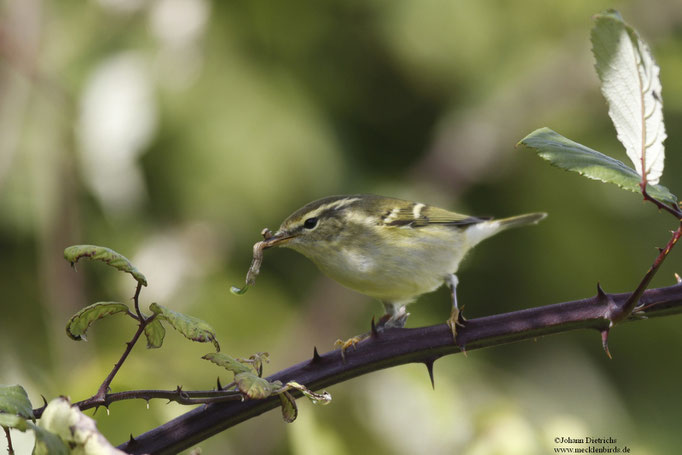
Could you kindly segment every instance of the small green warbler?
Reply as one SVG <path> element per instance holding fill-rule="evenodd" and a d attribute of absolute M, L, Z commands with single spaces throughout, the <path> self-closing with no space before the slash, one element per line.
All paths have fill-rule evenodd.
<path fill-rule="evenodd" d="M 291 248 L 313 261 L 323 273 L 347 287 L 377 299 L 383 303 L 386 312 L 377 325 L 377 329 L 403 327 L 408 316 L 406 307 L 421 295 L 435 290 L 445 283 L 450 288 L 452 297 L 452 312 L 448 322 L 455 338 L 460 318 L 456 295 L 458 266 L 469 250 L 483 240 L 509 228 L 537 223 L 545 217 L 546 213 L 533 213 L 498 220 L 468 216 L 420 203 L 374 195 L 363 194 L 347 196 L 331 196 L 309 203 L 286 218 L 275 233 L 263 229 L 264 240 L 254 245 L 254 261 L 247 277 L 247 285 L 253 284 L 262 259 L 262 250 L 276 246 Z M 362 335 L 341 343 L 344 350 L 367 336 Z M 246 287 L 241 290 L 233 288 L 236 293 L 244 292 Z"/>

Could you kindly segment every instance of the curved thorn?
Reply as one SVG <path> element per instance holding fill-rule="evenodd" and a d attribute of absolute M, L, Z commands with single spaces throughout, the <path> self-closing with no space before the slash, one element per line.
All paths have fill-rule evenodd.
<path fill-rule="evenodd" d="M 43 397 L 45 396 L 41 394 L 41 397 L 44 403 L 44 407 L 45 407 L 49 404 L 48 403 L 45 397 Z"/>
<path fill-rule="evenodd" d="M 599 281 L 597 284 L 597 297 L 598 301 L 603 302 L 606 298 L 607 300 L 607 296 L 601 285 Z"/>
<path fill-rule="evenodd" d="M 426 367 L 428 372 L 432 387 L 435 391 L 435 385 L 433 368 L 435 360 L 436 359 L 430 359 L 426 361 L 425 360 L 424 364 Z"/>
<path fill-rule="evenodd" d="M 605 329 L 601 331 L 602 345 L 605 352 L 609 359 L 612 359 L 612 355 L 610 353 L 608 346 L 608 341 L 609 329 Z"/>
<path fill-rule="evenodd" d="M 217 390 L 222 390 L 222 385 L 220 381 L 220 377 L 218 375 L 217 380 Z"/>
<path fill-rule="evenodd" d="M 379 335 L 375 322 L 375 318 L 373 315 L 371 322 L 371 337 L 374 338 L 378 337 Z"/>

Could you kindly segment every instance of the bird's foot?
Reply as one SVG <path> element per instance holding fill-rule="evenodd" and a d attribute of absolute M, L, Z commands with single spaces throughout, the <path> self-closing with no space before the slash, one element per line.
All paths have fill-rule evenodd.
<path fill-rule="evenodd" d="M 345 353 L 347 349 L 351 347 L 355 350 L 357 349 L 356 345 L 360 342 L 370 337 L 370 333 L 366 333 L 364 334 L 355 336 L 348 339 L 344 341 L 345 340 L 338 339 L 334 344 L 334 348 L 341 348 L 341 353 L 342 359 L 345 363 Z"/>
<path fill-rule="evenodd" d="M 445 321 L 450 328 L 453 336 L 454 343 L 464 350 L 462 346 L 461 347 L 457 341 L 457 335 L 458 327 L 464 327 L 466 320 L 458 307 L 453 306 L 450 317 Z"/>

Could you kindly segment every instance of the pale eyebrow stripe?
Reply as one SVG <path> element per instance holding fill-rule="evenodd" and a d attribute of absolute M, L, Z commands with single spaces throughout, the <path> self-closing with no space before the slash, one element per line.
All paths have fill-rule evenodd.
<path fill-rule="evenodd" d="M 322 205 L 313 211 L 307 214 L 308 217 L 312 217 L 317 216 L 324 212 L 328 210 L 332 210 L 336 209 L 337 210 L 347 206 L 361 199 L 358 198 L 345 198 L 326 204 Z"/>

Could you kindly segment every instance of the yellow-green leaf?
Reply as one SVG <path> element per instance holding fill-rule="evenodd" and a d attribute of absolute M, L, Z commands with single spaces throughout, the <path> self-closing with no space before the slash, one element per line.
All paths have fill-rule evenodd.
<path fill-rule="evenodd" d="M 25 431 L 29 428 L 29 424 L 26 419 L 17 415 L 13 414 L 7 414 L 3 412 L 0 412 L 0 427 L 12 428 L 21 431 Z"/>
<path fill-rule="evenodd" d="M 251 399 L 263 399 L 272 395 L 275 391 L 280 389 L 282 385 L 280 381 L 270 382 L 263 378 L 259 377 L 255 374 L 250 372 L 243 372 L 235 375 L 235 381 L 239 390 Z"/>
<path fill-rule="evenodd" d="M 76 407 L 71 406 L 68 400 L 62 397 L 53 400 L 48 404 L 39 422 L 39 427 L 47 432 L 52 433 L 73 448 L 71 452 L 67 451 L 62 453 L 69 453 L 89 455 L 126 455 L 121 451 L 115 448 L 99 431 L 94 420 L 84 414 Z M 49 454 L 58 453 L 49 447 L 46 452 L 38 452 Z M 37 438 L 40 432 L 36 431 Z"/>
<path fill-rule="evenodd" d="M 318 404 L 325 405 L 330 403 L 332 399 L 331 395 L 328 392 L 324 391 L 321 393 L 317 393 L 313 392 L 303 385 L 298 383 L 294 381 L 291 381 L 286 384 L 286 388 L 295 389 L 299 391 L 305 396 L 311 400 L 313 404 Z"/>
<path fill-rule="evenodd" d="M 290 423 L 294 422 L 297 417 L 298 413 L 297 405 L 295 400 L 293 396 L 286 391 L 278 394 L 280 398 L 281 404 L 282 415 L 285 422 Z"/>
<path fill-rule="evenodd" d="M 147 348 L 150 349 L 159 348 L 162 346 L 166 331 L 158 317 L 157 316 L 154 320 L 146 325 L 144 331 L 147 341 Z"/>
<path fill-rule="evenodd" d="M 240 373 L 251 373 L 251 368 L 247 365 L 241 362 L 226 354 L 222 353 L 208 353 L 201 358 L 207 360 L 232 372 L 236 375 Z"/>
<path fill-rule="evenodd" d="M 119 313 L 128 311 L 128 306 L 122 303 L 116 302 L 97 302 L 82 309 L 70 318 L 66 326 L 67 335 L 74 340 L 86 340 L 85 334 L 90 325 L 97 320 Z"/>
<path fill-rule="evenodd" d="M 131 274 L 136 281 L 147 287 L 147 281 L 144 275 L 124 256 L 109 248 L 93 245 L 76 245 L 68 247 L 64 251 L 64 258 L 74 266 L 76 262 L 83 258 L 100 261 L 121 271 Z"/>
<path fill-rule="evenodd" d="M 58 435 L 39 426 L 35 425 L 31 427 L 34 431 L 36 440 L 32 455 L 69 455 L 72 453 L 64 442 Z"/>
<path fill-rule="evenodd" d="M 153 313 L 157 314 L 157 319 L 161 318 L 166 321 L 177 331 L 190 340 L 200 342 L 212 342 L 217 350 L 215 351 L 220 351 L 220 347 L 215 335 L 215 330 L 206 322 L 188 315 L 171 310 L 156 303 L 152 303 L 149 308 Z"/>

